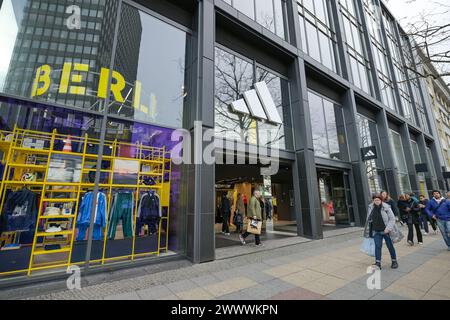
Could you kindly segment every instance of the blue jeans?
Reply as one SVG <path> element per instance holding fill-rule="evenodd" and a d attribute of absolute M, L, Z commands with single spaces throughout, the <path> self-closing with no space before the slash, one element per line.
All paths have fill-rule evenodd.
<path fill-rule="evenodd" d="M 450 221 L 437 220 L 437 224 L 440 230 L 446 244 L 450 249 Z"/>
<path fill-rule="evenodd" d="M 380 262 L 381 263 L 382 256 L 382 252 L 383 238 L 385 241 L 387 246 L 391 256 L 391 260 L 396 261 L 397 259 L 396 252 L 394 246 L 394 245 L 389 235 L 390 234 L 386 234 L 383 232 L 374 232 L 375 252 L 376 262 Z"/>

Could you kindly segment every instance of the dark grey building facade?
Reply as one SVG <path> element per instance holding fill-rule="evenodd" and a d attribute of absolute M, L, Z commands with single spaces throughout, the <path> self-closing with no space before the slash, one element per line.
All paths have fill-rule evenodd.
<path fill-rule="evenodd" d="M 394 199 L 405 193 L 427 194 L 434 189 L 445 189 L 434 118 L 424 84 L 405 67 L 414 67 L 417 55 L 394 17 L 380 0 L 103 0 L 63 1 L 51 0 L 5 1 L 0 3 L 0 16 L 18 22 L 16 35 L 0 33 L 0 41 L 9 42 L 10 54 L 2 56 L 0 75 L 0 130 L 10 133 L 16 125 L 23 129 L 50 132 L 56 128 L 65 135 L 89 135 L 99 141 L 93 193 L 102 192 L 102 178 L 108 167 L 109 154 L 102 151 L 110 140 L 132 144 L 141 143 L 173 149 L 174 143 L 169 136 L 176 129 L 188 130 L 192 141 L 212 130 L 216 141 L 227 141 L 215 150 L 216 164 L 204 163 L 173 165 L 170 206 L 172 221 L 165 231 L 169 232 L 167 250 L 199 263 L 215 260 L 216 236 L 217 189 L 237 177 L 243 188 L 263 180 L 259 170 L 265 163 L 251 160 L 278 150 L 280 170 L 271 177 L 279 215 L 296 235 L 321 240 L 325 225 L 364 226 L 367 207 L 373 193 L 386 189 Z M 235 114 L 229 105 L 242 97 L 258 82 L 266 82 L 283 123 L 275 124 L 247 115 Z M 82 26 L 80 30 L 67 30 L 63 25 L 69 16 L 64 9 L 72 5 L 80 6 Z M 91 231 L 83 248 L 88 253 L 78 260 L 87 268 L 91 267 L 96 245 Z M 66 81 L 60 70 L 66 62 L 79 63 Z M 244 160 L 228 168 L 218 160 L 227 157 Z M 21 63 L 32 71 L 24 73 L 17 70 Z M 134 244 L 132 256 L 123 263 L 134 263 Z M 196 147 L 189 151 L 194 156 L 199 154 Z M 56 20 L 54 27 L 46 19 Z M 426 170 L 416 170 L 425 163 Z M 52 74 L 46 79 L 46 70 Z M 101 265 L 105 265 L 105 252 Z"/>

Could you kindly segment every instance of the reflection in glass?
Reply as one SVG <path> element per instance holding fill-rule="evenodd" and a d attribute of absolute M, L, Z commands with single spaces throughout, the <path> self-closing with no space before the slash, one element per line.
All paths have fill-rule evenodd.
<path fill-rule="evenodd" d="M 4 0 L 1 5 L 0 12 L 0 42 L 2 46 L 0 53 L 0 91 L 6 93 L 44 101 L 49 101 L 98 111 L 106 95 L 100 84 L 108 79 L 108 70 L 110 63 L 115 21 L 119 1 L 99 1 L 81 0 L 77 2 L 78 6 L 84 9 L 81 13 L 81 29 L 69 29 L 66 23 L 67 17 L 66 10 L 69 5 L 57 4 L 39 5 L 45 3 L 37 0 Z M 132 52 L 128 52 L 128 60 L 133 58 Z"/>
<path fill-rule="evenodd" d="M 253 20 L 257 22 L 267 29 L 284 39 L 285 39 L 284 12 L 283 13 L 284 0 L 224 0 L 229 4 Z"/>
<path fill-rule="evenodd" d="M 384 173 L 382 157 L 382 152 L 379 141 L 377 125 L 376 123 L 358 114 L 356 119 L 359 132 L 361 147 L 368 147 L 375 146 L 377 149 L 378 155 L 377 159 L 365 161 L 367 179 L 368 177 L 369 187 L 371 194 L 376 194 L 382 190 L 386 190 L 384 180 Z"/>
<path fill-rule="evenodd" d="M 408 173 L 407 167 L 406 160 L 400 134 L 390 129 L 390 135 L 393 158 L 394 158 L 394 163 L 396 167 L 400 185 L 401 193 L 411 192 L 411 186 Z"/>
<path fill-rule="evenodd" d="M 289 133 L 286 137 L 290 127 L 289 112 L 290 101 L 289 94 L 288 81 L 260 67 L 256 67 L 256 74 L 253 64 L 216 47 L 215 96 L 215 128 L 216 136 L 240 142 L 283 149 L 292 148 L 292 144 Z M 232 112 L 230 108 L 231 103 L 242 98 L 243 93 L 252 89 L 254 81 L 266 83 L 273 98 L 281 119 L 283 119 L 283 124 L 279 125 L 263 121 L 258 121 L 251 116 L 240 113 Z"/>
<path fill-rule="evenodd" d="M 346 143 L 346 133 L 342 110 L 341 106 L 325 99 L 309 90 L 308 96 L 310 112 L 312 131 L 315 153 L 317 157 L 331 158 L 337 160 L 347 160 L 348 156 L 348 151 Z"/>
<path fill-rule="evenodd" d="M 308 0 L 297 0 L 301 37 L 302 50 L 314 59 L 320 62 L 328 68 L 336 72 L 337 70 L 337 66 L 335 58 L 336 54 L 336 41 L 335 37 L 334 26 L 328 12 L 328 0 L 318 0 L 314 1 Z"/>
<path fill-rule="evenodd" d="M 114 103 L 110 106 L 109 113 L 137 120 L 178 128 L 182 127 L 184 101 L 187 93 L 185 86 L 185 66 L 187 39 L 187 33 L 134 8 L 125 4 L 122 9 L 122 15 L 114 70 L 116 78 L 112 83 L 118 83 L 117 93 L 113 91 Z"/>

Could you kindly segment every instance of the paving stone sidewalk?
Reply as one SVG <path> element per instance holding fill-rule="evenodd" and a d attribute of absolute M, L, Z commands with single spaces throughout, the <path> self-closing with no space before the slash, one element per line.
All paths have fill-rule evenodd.
<path fill-rule="evenodd" d="M 115 281 L 109 281 L 105 278 L 103 283 L 83 287 L 82 290 L 53 292 L 35 296 L 26 296 L 22 290 L 20 298 L 35 299 L 162 300 L 202 300 L 215 299 L 241 301 L 246 300 L 309 300 L 313 299 L 352 300 L 436 299 L 443 300 L 450 299 L 450 253 L 446 248 L 440 235 L 427 235 L 423 246 L 408 247 L 405 242 L 396 245 L 400 266 L 398 270 L 391 270 L 387 248 L 383 250 L 383 269 L 381 273 L 381 290 L 369 290 L 366 283 L 368 278 L 367 269 L 374 260 L 359 251 L 362 240 L 361 232 L 321 240 L 298 244 L 290 246 L 222 260 L 200 265 L 183 266 L 178 269 L 133 277 L 131 273 L 127 278 Z M 13 291 L 0 291 L 0 298 L 18 298 Z M 43 284 L 41 293 L 48 292 Z"/>

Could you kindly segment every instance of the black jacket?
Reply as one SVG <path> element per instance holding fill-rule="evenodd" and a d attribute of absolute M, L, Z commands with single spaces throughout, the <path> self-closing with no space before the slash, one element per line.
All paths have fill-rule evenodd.
<path fill-rule="evenodd" d="M 3 219 L 2 224 L 2 229 L 4 232 L 25 231 L 33 231 L 37 218 L 38 209 L 37 202 L 37 195 L 25 188 L 21 190 L 9 194 L 6 200 L 5 205 L 4 212 L 2 216 Z"/>
<path fill-rule="evenodd" d="M 230 216 L 231 214 L 231 204 L 229 198 L 225 196 L 223 196 L 222 199 L 220 212 L 221 212 L 222 217 L 226 216 Z"/>
<path fill-rule="evenodd" d="M 388 199 L 390 200 L 384 202 L 389 205 L 390 205 L 393 212 L 396 217 L 397 217 L 401 216 L 399 214 L 399 210 L 397 206 L 397 205 L 393 199 Z"/>
<path fill-rule="evenodd" d="M 400 216 L 403 222 L 412 224 L 416 224 L 420 222 L 419 216 L 420 214 L 420 209 L 417 203 L 412 199 L 408 201 L 399 200 L 398 203 L 398 208 L 400 212 Z M 406 211 L 407 208 L 411 208 L 411 211 Z"/>

